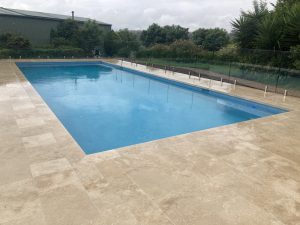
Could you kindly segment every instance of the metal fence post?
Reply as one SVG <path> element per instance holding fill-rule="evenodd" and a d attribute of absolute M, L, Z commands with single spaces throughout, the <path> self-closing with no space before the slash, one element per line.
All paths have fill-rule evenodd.
<path fill-rule="evenodd" d="M 287 94 L 287 90 L 285 90 L 284 93 L 283 101 L 287 100 L 286 99 Z"/>
<path fill-rule="evenodd" d="M 230 61 L 229 66 L 229 70 L 228 77 L 229 75 L 229 80 L 230 82 L 231 74 L 231 67 L 232 63 Z"/>
<path fill-rule="evenodd" d="M 280 71 L 280 67 L 278 70 L 278 74 L 276 80 L 275 93 L 277 93 L 278 83 L 279 83 Z"/>
<path fill-rule="evenodd" d="M 264 97 L 266 97 L 268 86 L 266 84 L 264 92 Z"/>

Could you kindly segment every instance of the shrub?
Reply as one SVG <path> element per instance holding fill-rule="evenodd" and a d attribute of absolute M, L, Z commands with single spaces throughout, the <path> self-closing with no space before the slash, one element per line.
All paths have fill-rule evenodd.
<path fill-rule="evenodd" d="M 31 45 L 28 39 L 25 38 L 20 35 L 11 33 L 7 33 L 0 35 L 0 47 L 3 48 L 16 49 L 14 50 L 21 49 L 26 49 L 30 48 Z"/>
<path fill-rule="evenodd" d="M 161 44 L 157 44 L 153 46 L 148 49 L 148 52 L 151 57 L 160 58 L 165 58 L 170 56 L 170 47 L 166 45 Z"/>
<path fill-rule="evenodd" d="M 300 45 L 298 45 L 291 48 L 291 57 L 293 64 L 294 67 L 298 70 L 300 70 Z"/>
<path fill-rule="evenodd" d="M 220 50 L 216 52 L 216 56 L 219 60 L 228 61 L 238 61 L 239 59 L 238 48 L 234 45 L 231 45 L 224 47 L 220 49 Z"/>
<path fill-rule="evenodd" d="M 176 58 L 180 57 L 183 58 L 192 58 L 197 56 L 197 54 L 200 50 L 200 48 L 195 44 L 191 41 L 187 40 L 178 40 L 171 44 L 170 47 L 171 57 Z"/>
<path fill-rule="evenodd" d="M 218 28 L 210 29 L 206 29 L 200 28 L 192 33 L 192 38 L 193 42 L 199 46 L 201 46 L 205 49 L 211 51 L 217 51 L 228 44 L 229 40 L 229 36 L 226 30 Z"/>
<path fill-rule="evenodd" d="M 68 46 L 72 46 L 72 43 L 68 40 L 63 37 L 56 37 L 51 40 L 51 44 L 55 47 Z"/>

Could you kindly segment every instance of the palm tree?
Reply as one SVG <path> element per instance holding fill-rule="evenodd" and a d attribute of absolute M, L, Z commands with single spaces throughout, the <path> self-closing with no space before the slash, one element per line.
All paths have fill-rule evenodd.
<path fill-rule="evenodd" d="M 290 7 L 290 1 L 285 5 L 281 4 L 276 6 L 274 11 L 265 16 L 261 22 L 258 27 L 258 31 L 257 35 L 255 39 L 257 47 L 263 49 L 286 50 L 290 50 L 290 46 L 295 46 L 300 44 L 300 2 L 296 3 Z"/>
<path fill-rule="evenodd" d="M 258 29 L 257 34 L 255 39 L 255 43 L 257 48 L 265 49 L 280 50 L 282 49 L 281 43 L 283 36 L 284 31 L 283 30 L 282 20 L 273 13 L 268 14 L 270 15 L 265 16 L 265 17 L 258 26 Z"/>
<path fill-rule="evenodd" d="M 267 8 L 267 5 L 265 1 L 259 1 L 255 0 L 254 2 L 253 0 L 253 11 L 242 11 L 241 14 L 240 18 L 236 19 L 235 20 L 231 22 L 233 29 L 234 38 L 238 44 L 241 48 L 255 48 L 255 39 L 258 33 L 258 27 L 260 23 L 269 12 Z"/>
<path fill-rule="evenodd" d="M 291 46 L 293 46 L 300 45 L 300 2 L 297 2 L 288 10 L 287 15 L 285 22 L 285 27 L 283 39 L 283 44 L 285 48 L 289 50 Z"/>

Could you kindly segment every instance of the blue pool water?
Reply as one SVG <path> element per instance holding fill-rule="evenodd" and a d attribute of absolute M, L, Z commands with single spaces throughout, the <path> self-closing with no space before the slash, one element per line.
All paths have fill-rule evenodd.
<path fill-rule="evenodd" d="M 61 63 L 17 63 L 20 69 L 85 152 L 89 154 L 149 141 L 172 136 L 253 119 L 283 112 L 284 110 L 229 96 L 169 80 L 156 77 L 152 75 L 128 69 L 123 69 L 117 66 L 99 62 L 71 63 L 67 62 Z"/>

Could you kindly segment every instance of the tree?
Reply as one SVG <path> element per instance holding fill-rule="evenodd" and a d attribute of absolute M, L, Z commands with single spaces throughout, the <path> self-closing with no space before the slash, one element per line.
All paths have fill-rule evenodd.
<path fill-rule="evenodd" d="M 295 46 L 291 47 L 291 57 L 293 62 L 293 66 L 297 69 L 300 70 L 300 45 Z"/>
<path fill-rule="evenodd" d="M 170 26 L 165 26 L 163 27 L 164 39 L 165 37 L 164 43 L 170 44 L 177 40 L 188 40 L 189 36 L 189 30 L 188 28 L 184 28 L 178 25 L 174 25 Z"/>
<path fill-rule="evenodd" d="M 213 29 L 210 29 L 207 34 L 205 40 L 203 44 L 204 49 L 206 49 L 212 51 L 217 51 L 221 49 L 222 47 L 226 46 L 229 42 L 229 37 L 227 31 L 223 29 L 217 28 Z"/>
<path fill-rule="evenodd" d="M 300 2 L 290 1 L 292 0 L 286 1 L 280 0 L 274 7 L 275 9 L 268 14 L 264 18 L 259 25 L 256 40 L 256 48 L 279 50 L 283 50 L 288 51 L 293 46 L 300 45 Z"/>
<path fill-rule="evenodd" d="M 271 13 L 265 17 L 263 21 L 259 24 L 256 38 L 254 39 L 256 48 L 265 49 L 281 50 L 281 42 L 283 35 L 283 27 L 281 23 L 281 20 L 277 18 L 279 17 L 274 16 L 274 13 Z"/>
<path fill-rule="evenodd" d="M 78 32 L 78 36 L 76 38 L 77 45 L 81 48 L 88 52 L 93 51 L 91 50 L 98 49 L 103 50 L 104 38 L 104 32 L 100 27 L 95 21 L 88 21 L 81 27 L 80 28 Z"/>
<path fill-rule="evenodd" d="M 65 20 L 58 25 L 56 29 L 52 29 L 50 35 L 50 39 L 52 44 L 53 44 L 56 46 L 64 45 L 75 46 L 77 45 L 77 39 L 80 25 L 77 21 L 69 19 L 68 19 L 66 20 Z"/>
<path fill-rule="evenodd" d="M 177 40 L 188 40 L 189 36 L 189 33 L 188 28 L 184 28 L 178 25 L 166 26 L 162 27 L 155 23 L 150 26 L 149 26 L 147 30 L 143 31 L 141 35 L 141 41 L 143 42 L 144 46 L 148 47 L 157 44 L 170 44 Z"/>
<path fill-rule="evenodd" d="M 162 27 L 160 27 L 157 23 L 156 25 L 155 23 L 148 27 L 148 29 L 143 31 L 141 35 L 141 41 L 143 42 L 144 46 L 148 47 L 155 44 L 160 43 L 165 43 L 165 34 Z"/>
<path fill-rule="evenodd" d="M 284 11 L 288 9 L 298 2 L 299 4 L 299 0 L 277 0 L 276 4 L 272 4 L 276 11 L 282 10 Z"/>
<path fill-rule="evenodd" d="M 289 50 L 292 46 L 300 45 L 300 3 L 299 1 L 292 5 L 290 9 L 290 10 L 287 11 L 286 19 L 283 21 L 285 22 L 284 27 L 284 32 L 283 36 L 282 45 L 285 49 Z M 290 2 L 287 3 L 290 4 Z"/>
<path fill-rule="evenodd" d="M 206 37 L 208 30 L 209 29 L 200 28 L 198 29 L 193 32 L 192 33 L 192 39 L 195 44 L 199 46 L 203 46 L 204 41 Z"/>
<path fill-rule="evenodd" d="M 268 13 L 267 5 L 265 1 L 261 1 L 259 2 L 255 0 L 254 2 L 253 0 L 253 11 L 242 11 L 240 17 L 231 22 L 233 29 L 234 39 L 241 48 L 255 48 L 256 46 L 255 40 L 257 35 L 258 35 L 258 29 L 259 25 L 261 22 L 269 12 Z"/>
<path fill-rule="evenodd" d="M 207 50 L 213 51 L 217 51 L 228 44 L 229 42 L 229 36 L 226 30 L 218 28 L 212 29 L 206 29 L 200 28 L 192 33 L 192 39 L 194 42 L 196 44 Z"/>
<path fill-rule="evenodd" d="M 188 40 L 177 40 L 170 45 L 170 49 L 172 56 L 172 57 L 189 58 L 190 58 L 196 55 L 199 50 L 197 45 L 195 45 L 192 41 Z"/>
<path fill-rule="evenodd" d="M 112 56 L 116 55 L 120 48 L 120 38 L 114 31 L 110 31 L 105 35 L 104 40 L 104 51 L 107 56 Z"/>
<path fill-rule="evenodd" d="M 135 52 L 139 50 L 140 44 L 136 34 L 132 32 L 131 32 L 127 29 L 122 29 L 115 33 L 118 37 L 118 42 L 119 42 L 118 46 L 119 48 L 118 52 L 118 55 L 125 57 L 129 57 L 130 56 Z"/>
<path fill-rule="evenodd" d="M 51 42 L 54 47 L 67 46 L 77 47 L 89 52 L 95 49 L 103 50 L 104 38 L 105 33 L 99 25 L 94 21 L 88 21 L 83 24 L 73 20 L 67 19 L 59 24 L 56 29 L 51 31 Z"/>
<path fill-rule="evenodd" d="M 148 57 L 162 58 L 167 57 L 170 55 L 170 47 L 168 45 L 160 44 L 156 44 L 154 45 L 149 48 L 148 49 Z"/>
<path fill-rule="evenodd" d="M 20 35 L 11 33 L 7 33 L 0 35 L 0 48 L 5 48 L 18 50 L 31 48 L 30 47 L 31 45 L 29 40 Z"/>

